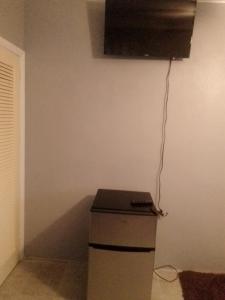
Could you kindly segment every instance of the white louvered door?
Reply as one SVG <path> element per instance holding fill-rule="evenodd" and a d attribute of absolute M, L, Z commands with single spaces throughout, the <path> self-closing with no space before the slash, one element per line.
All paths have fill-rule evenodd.
<path fill-rule="evenodd" d="M 19 123 L 19 117 L 20 113 L 19 108 L 19 80 L 19 57 L 8 50 L 0 46 L 0 284 L 1 284 L 19 260 L 19 176 L 19 156 L 20 138 L 19 134 L 20 130 Z"/>

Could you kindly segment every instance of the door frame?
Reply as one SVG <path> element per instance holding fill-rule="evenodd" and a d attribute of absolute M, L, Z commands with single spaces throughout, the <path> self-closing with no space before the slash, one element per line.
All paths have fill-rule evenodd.
<path fill-rule="evenodd" d="M 0 46 L 1 46 L 13 53 L 19 57 L 20 67 L 20 151 L 20 187 L 19 208 L 20 206 L 19 217 L 20 226 L 19 231 L 19 251 L 20 259 L 24 258 L 24 223 L 25 201 L 25 51 L 24 51 L 15 45 L 4 38 L 0 36 Z"/>

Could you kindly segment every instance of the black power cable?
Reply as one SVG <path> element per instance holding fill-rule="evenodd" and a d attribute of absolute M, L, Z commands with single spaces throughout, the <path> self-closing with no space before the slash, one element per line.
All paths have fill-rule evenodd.
<path fill-rule="evenodd" d="M 157 194 L 157 200 L 156 202 L 159 215 L 163 216 L 167 216 L 168 214 L 169 213 L 163 211 L 160 205 L 161 199 L 161 177 L 164 165 L 165 148 L 166 136 L 166 128 L 168 116 L 168 102 L 169 98 L 170 82 L 170 76 L 172 64 L 172 59 L 170 59 L 167 73 L 166 78 L 166 89 L 164 99 L 163 107 L 163 111 L 162 132 L 162 137 L 160 151 L 160 158 L 159 167 L 157 175 L 157 191 L 156 196 Z M 163 280 L 171 283 L 177 280 L 178 278 L 178 272 L 176 268 L 172 265 L 162 265 L 164 266 L 155 267 L 154 272 L 157 276 Z M 168 279 L 164 277 L 156 271 L 164 268 L 169 268 L 174 270 L 175 272 L 175 277 L 172 279 Z"/>
<path fill-rule="evenodd" d="M 167 73 L 166 78 L 166 87 L 163 105 L 163 114 L 162 127 L 161 131 L 162 133 L 162 137 L 160 151 L 160 158 L 159 167 L 157 175 L 156 190 L 157 207 L 159 215 L 163 216 L 167 216 L 168 214 L 169 213 L 163 211 L 160 205 L 161 199 L 161 177 L 164 165 L 165 148 L 166 136 L 166 128 L 168 116 L 168 102 L 169 98 L 170 82 L 170 76 L 172 64 L 172 59 L 170 59 Z"/>
<path fill-rule="evenodd" d="M 177 280 L 178 278 L 178 270 L 172 265 L 164 265 L 162 266 L 157 267 L 154 269 L 154 273 L 161 279 L 167 282 L 171 283 Z M 173 279 L 169 279 L 164 277 L 157 272 L 157 270 L 164 269 L 164 268 L 168 268 L 174 270 L 175 272 L 175 277 Z"/>

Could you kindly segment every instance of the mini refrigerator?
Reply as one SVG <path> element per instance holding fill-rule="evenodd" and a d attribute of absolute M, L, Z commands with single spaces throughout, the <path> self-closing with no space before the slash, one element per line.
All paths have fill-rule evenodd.
<path fill-rule="evenodd" d="M 91 209 L 89 237 L 88 287 L 87 300 L 151 300 L 152 279 L 153 275 L 156 233 L 157 219 L 157 213 L 149 193 L 128 191 L 110 190 L 104 190 L 102 189 L 98 191 Z"/>

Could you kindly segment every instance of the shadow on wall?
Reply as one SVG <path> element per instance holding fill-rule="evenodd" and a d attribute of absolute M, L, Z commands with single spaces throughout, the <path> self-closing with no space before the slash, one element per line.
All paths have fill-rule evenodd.
<path fill-rule="evenodd" d="M 89 220 L 89 211 L 94 198 L 94 196 L 87 196 L 79 202 L 73 207 L 65 214 L 61 218 L 56 221 L 43 232 L 33 239 L 29 244 L 25 245 L 25 257 L 33 256 L 54 259 L 64 259 L 73 260 L 77 258 L 86 259 L 88 252 L 88 242 Z"/>
<path fill-rule="evenodd" d="M 106 58 L 104 55 L 104 32 L 105 12 L 105 2 L 103 1 L 86 1 L 89 28 L 91 45 L 92 49 L 92 53 L 94 58 Z"/>

